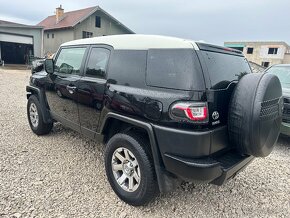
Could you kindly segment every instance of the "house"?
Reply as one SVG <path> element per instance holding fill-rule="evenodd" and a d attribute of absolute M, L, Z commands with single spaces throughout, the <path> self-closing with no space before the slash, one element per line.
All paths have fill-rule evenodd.
<path fill-rule="evenodd" d="M 42 56 L 42 40 L 43 28 L 39 26 L 33 26 L 16 23 L 11 22 L 2 20 L 0 20 L 0 60 L 3 60 L 7 64 L 28 64 L 30 56 L 35 56 L 39 57 Z"/>
<path fill-rule="evenodd" d="M 237 49 L 243 52 L 243 53 L 248 60 L 264 67 L 266 67 L 270 66 L 274 64 L 289 64 L 290 62 L 290 47 L 287 43 L 280 41 L 275 41 L 269 42 L 271 41 L 267 42 L 226 42 L 224 43 L 225 47 L 229 47 L 232 48 Z"/>
<path fill-rule="evenodd" d="M 73 40 L 79 39 L 106 35 L 125 34 L 133 34 L 134 32 L 120 22 L 102 9 L 98 6 L 83 9 L 69 12 L 65 12 L 61 5 L 56 10 L 56 14 L 48 17 L 39 23 L 38 26 L 44 26 L 44 40 L 43 38 L 44 52 L 45 54 L 49 52 L 52 53 L 56 52 L 58 48 L 62 43 Z"/>

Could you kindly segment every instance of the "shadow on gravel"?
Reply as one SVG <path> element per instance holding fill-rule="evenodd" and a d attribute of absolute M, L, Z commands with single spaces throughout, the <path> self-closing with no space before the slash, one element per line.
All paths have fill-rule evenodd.
<path fill-rule="evenodd" d="M 285 135 L 280 135 L 277 141 L 278 146 L 279 145 L 282 145 L 288 147 L 290 150 L 290 137 Z"/>
<path fill-rule="evenodd" d="M 125 204 L 116 197 L 106 181 L 103 162 L 104 146 L 82 136 L 78 133 L 63 126 L 59 123 L 56 123 L 51 134 L 44 137 L 55 137 L 56 141 L 60 139 L 65 135 L 67 140 L 72 143 L 66 148 L 70 150 L 70 158 L 83 160 L 78 155 L 86 156 L 85 160 L 90 160 L 85 167 L 89 169 L 94 168 L 93 180 L 89 183 L 84 184 L 80 182 L 81 188 L 88 184 L 96 195 L 102 193 L 109 197 L 102 197 L 116 205 L 114 209 L 128 210 L 128 218 L 132 214 L 139 214 L 143 216 L 153 217 L 157 216 L 164 217 L 194 214 L 197 216 L 203 216 L 206 214 L 211 214 L 211 216 L 225 214 L 229 214 L 242 217 L 242 216 L 252 214 L 257 216 L 260 214 L 277 215 L 287 209 L 286 205 L 281 205 L 282 197 L 284 200 L 283 194 L 288 187 L 287 183 L 281 177 L 286 171 L 280 173 L 275 171 L 277 166 L 275 163 L 280 159 L 273 158 L 257 159 L 235 178 L 231 180 L 223 186 L 218 186 L 207 184 L 199 184 L 188 182 L 184 182 L 175 190 L 169 193 L 160 195 L 146 206 L 135 208 Z M 283 136 L 278 139 L 277 144 L 272 155 L 278 155 L 279 158 L 286 158 L 281 154 L 287 154 L 290 147 L 290 137 Z M 92 171 L 82 169 L 82 171 L 74 171 L 83 174 L 81 177 L 89 179 Z M 97 183 L 96 178 L 100 179 L 98 188 L 92 189 L 91 187 Z M 95 199 L 93 205 L 98 204 L 102 205 L 102 202 Z M 83 195 L 78 193 L 74 196 L 81 199 Z M 88 152 L 79 152 L 78 148 L 84 149 Z M 90 153 L 94 153 L 95 160 L 90 157 Z M 93 165 L 99 163 L 99 169 Z M 85 191 L 83 196 L 90 196 Z M 272 205 L 270 210 L 268 205 Z"/>
<path fill-rule="evenodd" d="M 58 123 L 54 123 L 54 126 L 51 132 L 47 135 L 41 136 L 44 137 L 61 137 L 64 135 L 69 136 L 69 137 L 81 140 L 83 143 L 80 145 L 78 146 L 83 146 L 84 149 L 89 150 L 89 151 L 94 153 L 99 152 L 100 149 L 102 153 L 103 152 L 103 148 L 102 144 L 90 139 L 83 136 L 79 133 L 69 128 L 64 126 L 60 123 L 56 122 Z"/>
<path fill-rule="evenodd" d="M 58 123 L 54 123 L 53 130 L 52 128 L 51 134 L 50 132 L 48 136 L 49 136 L 57 135 L 62 134 L 60 135 L 69 133 L 75 135 L 79 135 L 79 137 L 82 137 L 81 134 L 80 134 L 77 132 L 71 129 L 64 126 L 60 123 L 56 122 Z"/>

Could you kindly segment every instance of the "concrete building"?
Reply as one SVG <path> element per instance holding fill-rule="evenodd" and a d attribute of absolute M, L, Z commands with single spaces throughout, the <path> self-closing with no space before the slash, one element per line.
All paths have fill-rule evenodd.
<path fill-rule="evenodd" d="M 0 60 L 4 60 L 5 64 L 27 64 L 30 56 L 35 56 L 39 57 L 42 56 L 42 44 L 43 28 L 38 26 L 32 26 L 21 24 L 0 20 Z"/>
<path fill-rule="evenodd" d="M 123 34 L 133 34 L 134 32 L 120 22 L 102 9 L 98 6 L 88 8 L 69 12 L 65 12 L 61 5 L 56 10 L 56 14 L 48 17 L 39 23 L 38 26 L 44 26 L 44 53 L 52 53 L 56 52 L 58 48 L 62 43 L 73 40 L 77 39 L 93 37 L 106 35 Z"/>
<path fill-rule="evenodd" d="M 289 64 L 290 62 L 290 47 L 287 43 L 283 42 L 225 42 L 224 44 L 225 46 L 243 51 L 243 53 L 248 60 L 262 66 L 267 67 L 276 64 Z"/>

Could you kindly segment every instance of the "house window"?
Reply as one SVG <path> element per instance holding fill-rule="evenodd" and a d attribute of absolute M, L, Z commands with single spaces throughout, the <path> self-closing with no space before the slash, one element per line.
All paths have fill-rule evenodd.
<path fill-rule="evenodd" d="M 54 34 L 52 32 L 52 38 L 54 38 Z"/>
<path fill-rule="evenodd" d="M 278 52 L 278 48 L 269 48 L 268 53 L 269 54 L 277 54 Z"/>
<path fill-rule="evenodd" d="M 47 38 L 49 38 L 49 32 L 47 35 Z"/>
<path fill-rule="evenodd" d="M 255 48 L 249 47 L 247 49 L 247 54 L 253 54 L 253 49 Z"/>
<path fill-rule="evenodd" d="M 262 62 L 262 66 L 265 67 L 269 67 L 270 62 Z"/>
<path fill-rule="evenodd" d="M 100 28 L 101 26 L 101 17 L 97 16 L 95 18 L 95 27 L 96 27 Z"/>
<path fill-rule="evenodd" d="M 89 38 L 93 37 L 93 33 L 91 32 L 84 31 L 82 32 L 83 34 L 83 38 Z"/>

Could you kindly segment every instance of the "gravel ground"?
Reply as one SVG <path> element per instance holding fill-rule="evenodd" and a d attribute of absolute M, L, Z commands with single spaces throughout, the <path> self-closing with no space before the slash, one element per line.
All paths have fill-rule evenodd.
<path fill-rule="evenodd" d="M 82 137 L 78 134 L 57 123 L 50 135 L 39 137 L 33 134 L 29 127 L 26 116 L 26 105 L 25 86 L 28 82 L 29 76 L 29 71 L 4 70 L 0 68 L 0 187 L 0 217 L 115 217 L 290 217 L 290 138 L 280 138 L 273 152 L 269 157 L 257 159 L 235 178 L 223 186 L 219 187 L 214 185 L 185 183 L 174 192 L 161 195 L 146 207 L 135 208 L 127 205 L 117 198 L 107 182 L 104 169 L 103 154 L 103 146 Z"/>

